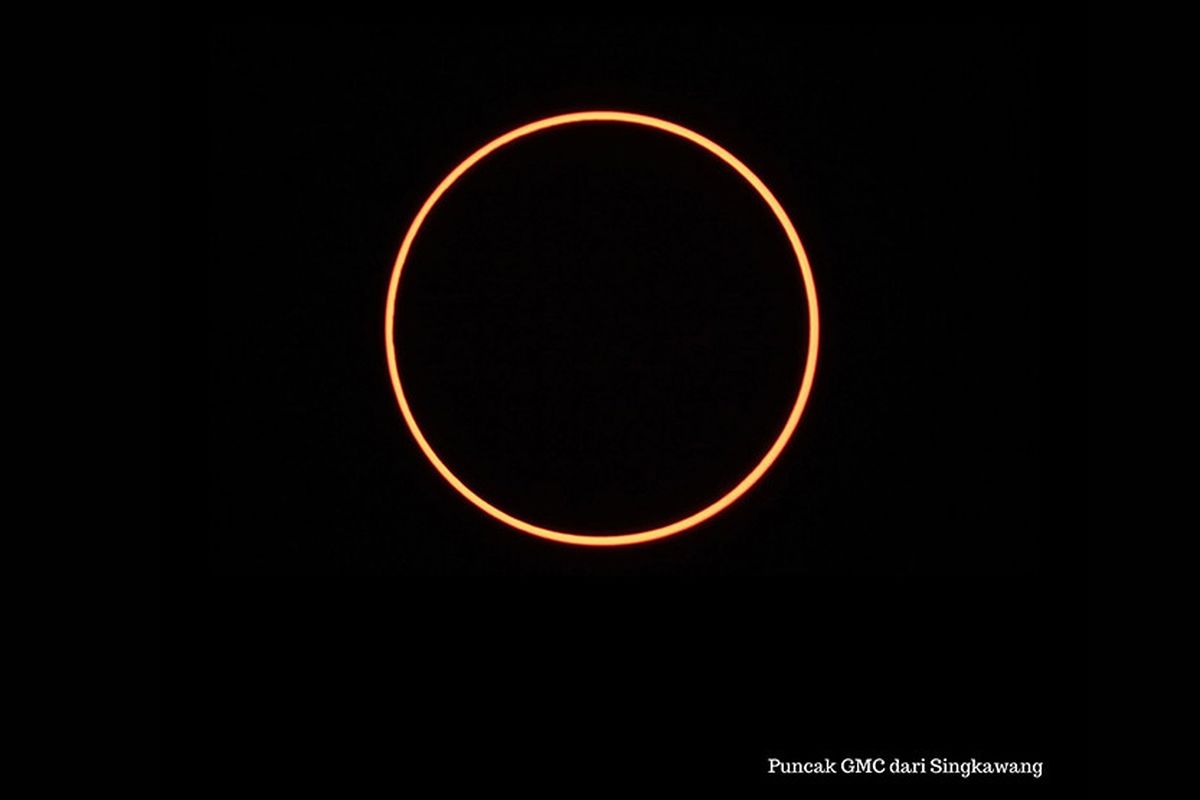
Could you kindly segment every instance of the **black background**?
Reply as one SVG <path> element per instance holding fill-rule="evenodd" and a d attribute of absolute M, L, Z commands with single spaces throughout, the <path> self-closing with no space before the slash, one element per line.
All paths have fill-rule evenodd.
<path fill-rule="evenodd" d="M 1004 27 L 597 26 L 216 28 L 207 32 L 209 578 L 200 616 L 214 706 L 203 716 L 218 737 L 253 719 L 273 746 L 232 735 L 223 760 L 271 778 L 382 772 L 399 787 L 422 776 L 498 781 L 715 780 L 795 790 L 810 777 L 763 780 L 764 757 L 935 756 L 1046 760 L 1045 789 L 1078 779 L 1073 581 L 1063 489 L 1051 480 L 1046 432 L 1056 386 L 1048 361 L 1047 295 L 1065 268 L 1053 253 L 1044 179 L 1058 66 L 1051 31 Z M 579 549 L 536 540 L 493 521 L 461 499 L 425 462 L 396 410 L 383 353 L 383 302 L 393 258 L 413 213 L 447 171 L 486 140 L 532 119 L 594 107 L 628 110 L 675 120 L 724 144 L 766 180 L 794 220 L 812 261 L 822 307 L 822 346 L 812 402 L 781 460 L 747 496 L 713 521 L 659 543 L 628 549 Z M 622 126 L 583 126 L 534 136 L 498 153 L 462 180 L 428 220 L 402 284 L 397 325 L 401 367 L 422 426 L 448 462 L 486 496 L 536 522 L 601 533 L 658 524 L 711 501 L 753 464 L 786 416 L 804 352 L 804 298 L 781 233 L 755 195 L 715 159 L 681 140 Z"/>

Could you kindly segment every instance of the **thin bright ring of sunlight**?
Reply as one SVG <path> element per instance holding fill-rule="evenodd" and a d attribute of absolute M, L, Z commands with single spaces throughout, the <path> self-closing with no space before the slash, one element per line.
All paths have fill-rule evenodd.
<path fill-rule="evenodd" d="M 385 317 L 385 345 L 390 377 L 401 413 L 419 447 L 441 476 L 468 501 L 497 520 L 528 534 L 562 543 L 589 546 L 617 546 L 649 542 L 681 532 L 715 516 L 743 496 L 772 466 L 794 433 L 808 400 L 813 383 L 818 350 L 819 324 L 816 290 L 809 262 L 796 230 L 781 205 L 761 179 L 732 154 L 708 138 L 674 123 L 645 115 L 614 111 L 588 111 L 553 116 L 524 125 L 496 138 L 474 152 L 445 177 L 424 203 L 409 226 L 394 264 L 387 293 Z M 593 535 L 548 529 L 517 518 L 485 500 L 466 485 L 445 465 L 424 436 L 407 401 L 398 368 L 394 338 L 394 319 L 397 293 L 403 269 L 421 225 L 442 196 L 459 178 L 480 161 L 503 146 L 529 135 L 552 128 L 577 123 L 620 123 L 644 126 L 676 135 L 710 152 L 742 176 L 769 206 L 792 246 L 804 282 L 809 322 L 807 355 L 802 380 L 790 415 L 775 441 L 757 464 L 739 483 L 713 503 L 677 521 L 652 529 L 608 535 Z"/>

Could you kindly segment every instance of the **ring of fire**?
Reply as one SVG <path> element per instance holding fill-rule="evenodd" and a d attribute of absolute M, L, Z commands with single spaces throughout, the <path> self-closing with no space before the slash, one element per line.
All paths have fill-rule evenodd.
<path fill-rule="evenodd" d="M 674 123 L 645 115 L 613 111 L 591 111 L 557 115 L 521 126 L 493 140 L 474 152 L 445 177 L 426 200 L 410 224 L 395 261 L 387 293 L 385 316 L 385 347 L 391 382 L 404 420 L 423 453 L 443 478 L 468 501 L 497 520 L 531 535 L 567 544 L 591 546 L 616 546 L 648 542 L 676 534 L 715 516 L 740 498 L 759 480 L 774 463 L 795 431 L 809 397 L 813 383 L 818 352 L 819 322 L 816 290 L 809 262 L 796 230 L 781 205 L 763 182 L 740 160 L 710 139 Z M 394 340 L 394 319 L 397 293 L 402 272 L 414 241 L 425 219 L 446 191 L 475 164 L 505 145 L 534 133 L 559 126 L 587 122 L 623 123 L 644 126 L 673 134 L 710 152 L 743 177 L 768 205 L 787 236 L 796 257 L 805 289 L 809 322 L 806 362 L 800 386 L 793 407 L 783 428 L 762 459 L 737 485 L 711 504 L 688 516 L 657 528 L 613 535 L 592 535 L 553 530 L 526 522 L 496 507 L 470 489 L 445 465 L 424 436 L 408 404 L 399 373 Z"/>

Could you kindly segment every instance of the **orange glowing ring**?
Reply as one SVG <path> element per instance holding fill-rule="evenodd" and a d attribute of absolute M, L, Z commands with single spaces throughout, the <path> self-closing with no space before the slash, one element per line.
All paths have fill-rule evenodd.
<path fill-rule="evenodd" d="M 649 542 L 684 531 L 716 515 L 741 497 L 763 476 L 776 460 L 796 429 L 812 389 L 818 350 L 819 322 L 816 289 L 808 260 L 795 228 L 780 204 L 768 188 L 745 164 L 719 145 L 698 133 L 668 121 L 639 114 L 611 111 L 590 111 L 557 115 L 527 124 L 498 137 L 474 152 L 445 177 L 424 203 L 409 226 L 394 264 L 386 299 L 385 326 L 386 353 L 391 380 L 401 413 L 421 450 L 444 479 L 467 500 L 497 520 L 528 534 L 567 544 L 591 546 L 616 546 Z M 786 234 L 795 254 L 804 282 L 809 320 L 808 348 L 804 373 L 794 405 L 783 429 L 762 459 L 736 486 L 710 505 L 680 520 L 652 529 L 615 535 L 588 535 L 547 529 L 514 517 L 483 499 L 462 482 L 441 460 L 420 430 L 407 401 L 398 371 L 394 337 L 394 313 L 400 277 L 410 250 L 423 222 L 444 193 L 470 168 L 498 149 L 523 137 L 558 126 L 589 122 L 624 123 L 648 127 L 676 135 L 710 152 L 736 171 L 754 188 L 770 208 Z"/>

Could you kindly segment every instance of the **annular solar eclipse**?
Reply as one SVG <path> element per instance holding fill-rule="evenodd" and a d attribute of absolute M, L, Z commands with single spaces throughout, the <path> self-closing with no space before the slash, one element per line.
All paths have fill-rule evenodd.
<path fill-rule="evenodd" d="M 812 389 L 819 344 L 819 321 L 817 295 L 809 261 L 799 237 L 787 213 L 763 181 L 733 154 L 703 135 L 675 123 L 645 115 L 616 111 L 585 111 L 548 117 L 519 127 L 488 142 L 455 167 L 429 195 L 410 224 L 395 261 L 387 292 L 385 316 L 385 348 L 390 378 L 402 416 L 421 451 L 437 471 L 461 496 L 488 515 L 524 533 L 561 543 L 586 546 L 617 546 L 644 543 L 675 535 L 717 515 L 742 497 L 774 464 L 792 436 L 800 420 Z M 730 490 L 706 506 L 678 520 L 651 529 L 600 535 L 549 529 L 511 515 L 475 492 L 448 468 L 426 438 L 408 402 L 398 367 L 394 328 L 397 295 L 407 259 L 424 221 L 448 189 L 476 164 L 504 146 L 522 138 L 560 126 L 601 123 L 643 126 L 671 134 L 707 151 L 739 174 L 767 204 L 791 245 L 803 282 L 807 303 L 808 333 L 804 370 L 790 414 L 775 440 L 750 472 Z"/>

